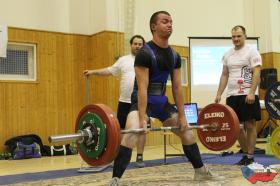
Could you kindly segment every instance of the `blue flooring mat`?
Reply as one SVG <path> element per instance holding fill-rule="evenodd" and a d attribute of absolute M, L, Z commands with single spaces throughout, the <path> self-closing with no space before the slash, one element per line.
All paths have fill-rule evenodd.
<path fill-rule="evenodd" d="M 77 176 L 85 174 L 99 174 L 97 173 L 79 173 L 77 168 L 73 169 L 59 170 L 54 171 L 50 171 L 35 173 L 30 173 L 20 174 L 14 175 L 0 176 L 0 185 L 9 184 L 13 184 L 17 183 L 35 181 L 45 179 L 51 179 L 67 177 L 72 176 Z M 223 156 L 219 154 L 202 154 L 202 158 L 204 163 L 208 164 L 233 165 L 237 162 L 242 158 L 242 154 L 235 154 L 227 156 Z M 275 157 L 262 154 L 257 154 L 259 155 L 255 155 L 255 162 L 259 163 L 265 166 L 268 166 L 274 164 L 280 164 L 280 160 L 276 159 Z M 181 157 L 176 157 L 168 158 L 167 161 L 168 164 L 176 164 L 186 162 L 188 162 L 187 158 L 183 156 Z M 146 167 L 151 167 L 156 166 L 163 165 L 164 161 L 163 159 L 159 159 L 157 160 L 153 160 L 145 161 L 146 165 Z M 131 163 L 128 167 L 128 169 L 132 169 L 135 168 L 134 163 Z M 108 168 L 102 172 L 112 172 L 112 168 Z"/>

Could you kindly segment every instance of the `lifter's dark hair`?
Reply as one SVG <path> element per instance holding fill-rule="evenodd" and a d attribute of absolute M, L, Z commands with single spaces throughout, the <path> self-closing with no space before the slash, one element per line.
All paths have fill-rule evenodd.
<path fill-rule="evenodd" d="M 140 35 L 135 35 L 131 37 L 130 41 L 130 45 L 132 45 L 134 39 L 137 38 L 141 39 L 143 42 L 143 46 L 145 43 L 145 39 Z"/>
<path fill-rule="evenodd" d="M 239 27 L 246 36 L 246 31 L 245 27 L 240 25 L 237 25 L 233 27 L 232 30 L 232 31 L 235 30 L 239 29 Z"/>
<path fill-rule="evenodd" d="M 158 11 L 154 13 L 153 13 L 150 19 L 150 27 L 151 33 L 153 33 L 152 26 L 153 23 L 154 25 L 157 21 L 157 19 L 159 14 L 164 14 L 170 16 L 170 14 L 166 11 Z"/>

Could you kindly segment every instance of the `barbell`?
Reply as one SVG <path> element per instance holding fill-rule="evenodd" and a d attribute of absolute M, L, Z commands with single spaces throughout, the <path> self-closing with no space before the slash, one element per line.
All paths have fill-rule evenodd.
<path fill-rule="evenodd" d="M 49 137 L 49 142 L 55 142 L 71 140 L 76 140 L 78 151 L 84 161 L 93 166 L 104 165 L 113 161 L 117 155 L 121 141 L 121 134 L 134 133 L 138 134 L 144 132 L 144 129 L 134 129 L 120 130 L 117 118 L 115 116 L 111 108 L 103 104 L 92 104 L 86 106 L 80 111 L 76 120 L 75 129 L 76 133 Z M 240 127 L 239 121 L 237 116 L 233 109 L 226 105 L 213 103 L 205 107 L 200 111 L 197 123 L 197 125 L 188 127 L 191 129 L 197 129 L 198 136 L 202 144 L 207 148 L 214 151 L 224 150 L 230 148 L 236 141 L 239 135 Z M 151 128 L 147 131 L 154 131 L 177 130 L 180 128 L 176 126 L 169 127 Z"/>
<path fill-rule="evenodd" d="M 94 166 L 107 164 L 114 160 L 118 151 L 120 143 L 120 134 L 133 133 L 140 133 L 144 131 L 144 129 L 136 129 L 120 130 L 118 122 L 111 108 L 103 104 L 96 104 L 92 105 L 87 105 L 80 111 L 76 121 L 75 134 L 71 134 L 55 136 L 50 136 L 48 141 L 53 142 L 72 140 L 76 140 L 78 151 L 82 158 L 90 165 Z M 197 133 L 201 143 L 209 149 L 215 151 L 225 150 L 233 145 L 238 137 L 240 128 L 238 119 L 234 111 L 229 106 L 218 104 L 211 104 L 202 109 L 199 115 L 197 126 L 190 126 L 190 129 L 198 129 Z M 276 82 L 271 87 L 267 89 L 265 97 L 265 105 L 269 115 L 276 119 L 280 119 L 280 82 Z M 278 127 L 273 132 L 270 143 L 272 151 L 276 157 L 280 159 L 280 128 Z M 175 130 L 179 129 L 179 127 L 161 127 L 159 128 L 155 128 L 147 129 L 150 131 Z"/>

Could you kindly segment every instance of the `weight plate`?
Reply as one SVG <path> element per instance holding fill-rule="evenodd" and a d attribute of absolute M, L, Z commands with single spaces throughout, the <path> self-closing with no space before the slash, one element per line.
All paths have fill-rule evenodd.
<path fill-rule="evenodd" d="M 265 96 L 265 105 L 266 109 L 271 117 L 272 117 L 279 120 L 280 118 L 280 82 L 275 82 L 274 84 L 267 89 Z"/>
<path fill-rule="evenodd" d="M 276 127 L 278 128 L 275 128 L 271 136 L 270 142 L 271 150 L 275 157 L 278 157 L 276 158 L 280 159 L 280 127 Z"/>
<path fill-rule="evenodd" d="M 88 110 L 89 111 L 85 111 L 85 112 L 81 117 L 76 128 L 76 130 L 82 130 L 86 128 L 88 128 L 93 134 L 93 136 L 91 142 L 87 142 L 86 139 L 82 143 L 78 143 L 78 145 L 82 152 L 89 158 L 95 158 L 99 156 L 103 152 L 106 147 L 106 129 L 104 124 L 101 119 L 97 114 L 93 113 Z"/>
<path fill-rule="evenodd" d="M 106 129 L 106 145 L 103 152 L 97 157 L 93 158 L 89 157 L 87 153 L 84 153 L 84 150 L 81 149 L 79 145 L 77 145 L 77 148 L 83 160 L 92 166 L 96 166 L 108 164 L 112 162 L 115 158 L 118 152 L 121 140 L 120 137 L 120 127 L 117 119 L 114 115 L 113 111 L 107 106 L 103 104 L 96 104 L 92 105 L 88 105 L 83 108 L 80 112 L 77 118 L 76 123 L 76 130 L 78 130 L 79 123 L 80 119 L 84 114 L 89 112 L 95 114 L 100 117 Z"/>
<path fill-rule="evenodd" d="M 199 138 L 202 144 L 209 149 L 214 151 L 218 151 L 225 150 L 231 147 L 236 141 L 239 135 L 240 131 L 240 125 L 239 120 L 236 114 L 232 108 L 226 105 L 218 104 L 214 103 L 207 106 L 200 111 L 198 121 L 198 125 L 214 124 L 218 127 L 214 130 L 209 128 L 207 129 L 198 129 L 197 132 Z"/>

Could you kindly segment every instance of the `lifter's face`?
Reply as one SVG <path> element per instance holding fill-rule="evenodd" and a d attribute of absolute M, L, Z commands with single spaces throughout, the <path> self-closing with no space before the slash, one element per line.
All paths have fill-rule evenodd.
<path fill-rule="evenodd" d="M 143 44 L 144 44 L 142 39 L 140 38 L 135 37 L 132 42 L 131 47 L 131 53 L 134 55 L 136 55 L 140 50 L 143 46 Z"/>
<path fill-rule="evenodd" d="M 157 15 L 157 20 L 155 24 L 152 24 L 153 35 L 154 34 L 156 34 L 160 36 L 160 37 L 169 38 L 169 37 L 172 33 L 173 29 L 172 28 L 172 20 L 171 16 L 162 13 Z"/>
<path fill-rule="evenodd" d="M 241 28 L 237 28 L 237 29 L 232 30 L 232 41 L 236 49 L 242 48 L 244 46 L 246 38 L 246 36 L 243 32 Z"/>

